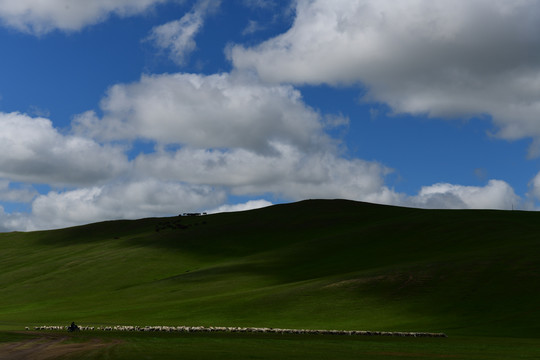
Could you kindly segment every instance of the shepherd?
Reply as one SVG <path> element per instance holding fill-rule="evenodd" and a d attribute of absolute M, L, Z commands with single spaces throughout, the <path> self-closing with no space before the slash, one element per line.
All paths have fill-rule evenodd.
<path fill-rule="evenodd" d="M 79 331 L 79 328 L 73 321 L 69 327 L 68 326 L 68 331 L 70 332 Z"/>

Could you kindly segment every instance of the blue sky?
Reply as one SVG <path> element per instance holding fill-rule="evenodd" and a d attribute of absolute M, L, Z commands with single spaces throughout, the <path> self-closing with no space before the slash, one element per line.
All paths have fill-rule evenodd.
<path fill-rule="evenodd" d="M 341 198 L 423 208 L 480 208 L 537 210 L 540 197 L 540 38 L 540 3 L 536 0 L 515 2 L 475 0 L 438 1 L 342 0 L 263 1 L 259 0 L 146 0 L 68 1 L 4 0 L 0 4 L 0 231 L 56 228 L 109 219 L 172 215 L 184 212 L 241 210 L 310 198 Z"/>

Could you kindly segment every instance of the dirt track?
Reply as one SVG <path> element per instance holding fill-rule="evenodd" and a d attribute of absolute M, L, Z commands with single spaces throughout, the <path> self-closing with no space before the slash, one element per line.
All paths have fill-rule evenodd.
<path fill-rule="evenodd" d="M 109 342 L 106 343 L 99 339 L 93 339 L 89 341 L 81 343 L 63 343 L 71 338 L 66 335 L 54 334 L 32 333 L 38 335 L 36 338 L 17 342 L 5 343 L 0 344 L 0 360 L 45 360 L 54 359 L 60 356 L 75 354 L 80 352 L 84 352 L 111 347 L 121 342 L 117 341 Z"/>

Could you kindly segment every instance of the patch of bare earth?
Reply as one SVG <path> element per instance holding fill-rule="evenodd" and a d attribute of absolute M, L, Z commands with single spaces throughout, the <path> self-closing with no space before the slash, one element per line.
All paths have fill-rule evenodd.
<path fill-rule="evenodd" d="M 114 346 L 121 342 L 117 340 L 110 342 L 105 342 L 100 339 L 91 339 L 90 341 L 79 343 L 64 343 L 71 338 L 69 336 L 57 334 L 44 334 L 40 333 L 38 337 L 17 342 L 7 343 L 0 344 L 0 360 L 46 360 L 55 359 L 61 356 L 83 353 L 95 350 L 102 349 Z"/>

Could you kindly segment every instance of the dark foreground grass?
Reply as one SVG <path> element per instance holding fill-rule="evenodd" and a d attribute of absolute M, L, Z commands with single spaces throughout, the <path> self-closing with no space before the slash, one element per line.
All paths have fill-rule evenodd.
<path fill-rule="evenodd" d="M 0 344 L 2 343 L 6 343 L 22 341 L 34 338 L 35 334 L 22 333 L 18 332 L 14 332 L 0 331 Z"/>
<path fill-rule="evenodd" d="M 79 343 L 101 341 L 109 346 L 63 355 L 60 359 L 236 359 L 366 359 L 391 360 L 404 359 L 459 359 L 483 360 L 536 359 L 540 358 L 540 342 L 536 339 L 524 339 L 481 337 L 430 338 L 397 338 L 375 337 L 327 336 L 248 334 L 178 334 L 156 333 L 129 333 L 112 332 L 108 333 L 82 333 L 71 335 L 64 343 L 75 342 Z M 58 337 L 65 337 L 67 333 L 58 333 Z"/>

